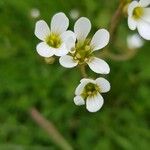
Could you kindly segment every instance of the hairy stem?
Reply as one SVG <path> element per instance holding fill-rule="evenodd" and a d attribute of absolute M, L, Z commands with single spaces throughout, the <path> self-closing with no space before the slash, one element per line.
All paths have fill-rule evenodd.
<path fill-rule="evenodd" d="M 41 115 L 36 108 L 31 108 L 29 111 L 29 113 L 32 118 L 41 128 L 45 130 L 51 139 L 56 144 L 63 150 L 73 150 L 73 149 L 69 143 L 64 138 L 59 132 L 53 124 L 53 123 L 45 119 L 44 116 Z"/>

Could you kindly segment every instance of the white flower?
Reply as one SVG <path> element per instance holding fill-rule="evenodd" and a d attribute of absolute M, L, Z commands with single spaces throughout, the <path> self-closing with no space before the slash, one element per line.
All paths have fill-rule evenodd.
<path fill-rule="evenodd" d="M 150 7 L 147 6 L 150 5 L 150 0 L 140 0 L 139 2 L 137 1 L 133 1 L 129 4 L 128 9 L 128 25 L 131 30 L 135 30 L 137 27 L 137 29 L 139 33 L 144 39 L 149 40 L 150 40 Z"/>
<path fill-rule="evenodd" d="M 94 35 L 92 39 L 88 39 L 87 36 L 89 33 L 91 29 L 91 25 L 90 20 L 84 17 L 80 17 L 76 22 L 74 26 L 74 32 L 76 37 L 77 38 L 73 40 L 77 40 L 74 46 L 71 50 L 69 54 L 60 58 L 59 61 L 61 65 L 67 68 L 71 68 L 77 66 L 78 64 L 81 65 L 85 63 L 88 64 L 88 65 L 94 72 L 104 74 L 108 74 L 110 71 L 110 69 L 107 63 L 103 60 L 96 57 L 94 57 L 93 52 L 103 48 L 108 44 L 110 35 L 108 31 L 104 29 L 99 29 Z"/>
<path fill-rule="evenodd" d="M 127 44 L 129 49 L 136 49 L 142 47 L 144 43 L 143 39 L 138 35 L 140 34 L 132 34 L 134 35 L 129 35 L 127 38 Z"/>
<path fill-rule="evenodd" d="M 42 20 L 41 20 L 36 23 L 35 30 L 35 35 L 43 42 L 41 42 L 37 45 L 36 49 L 39 55 L 43 56 L 44 57 L 50 57 L 54 55 L 58 56 L 62 56 L 67 54 L 69 50 L 72 43 L 72 35 L 74 35 L 75 34 L 71 31 L 66 31 L 69 25 L 69 21 L 65 14 L 63 13 L 58 13 L 53 16 L 51 21 L 50 28 L 48 26 L 46 22 Z"/>
<path fill-rule="evenodd" d="M 79 106 L 82 105 L 86 104 L 86 107 L 89 112 L 95 112 L 99 110 L 102 106 L 104 102 L 104 100 L 102 96 L 101 97 L 101 93 L 105 93 L 109 91 L 110 89 L 110 84 L 106 79 L 102 78 L 98 78 L 95 80 L 91 79 L 87 79 L 85 78 L 81 80 L 79 85 L 78 86 L 75 91 L 74 103 Z"/>

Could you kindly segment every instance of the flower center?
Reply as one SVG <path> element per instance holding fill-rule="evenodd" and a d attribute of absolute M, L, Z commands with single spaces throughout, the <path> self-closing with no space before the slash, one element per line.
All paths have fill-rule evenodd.
<path fill-rule="evenodd" d="M 143 8 L 141 7 L 136 7 L 133 11 L 133 18 L 137 20 L 138 19 L 140 19 L 143 14 Z"/>
<path fill-rule="evenodd" d="M 57 34 L 51 33 L 46 39 L 46 43 L 50 46 L 54 48 L 59 48 L 61 46 L 62 42 L 62 41 L 59 35 Z"/>
<path fill-rule="evenodd" d="M 93 96 L 97 94 L 99 91 L 100 93 L 100 89 L 98 85 L 92 83 L 88 83 L 85 87 L 82 94 L 82 97 L 86 99 L 88 96 Z"/>
<path fill-rule="evenodd" d="M 78 60 L 80 65 L 81 64 L 82 64 L 89 60 L 89 59 L 92 55 L 92 47 L 90 45 L 90 40 L 87 40 L 83 41 L 78 41 L 75 46 L 76 47 L 72 49 L 73 54 L 72 52 L 71 54 L 74 60 Z"/>

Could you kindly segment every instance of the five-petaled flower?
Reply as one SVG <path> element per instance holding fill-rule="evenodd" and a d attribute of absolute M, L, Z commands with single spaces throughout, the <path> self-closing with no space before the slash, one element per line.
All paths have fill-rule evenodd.
<path fill-rule="evenodd" d="M 72 36 L 73 32 L 71 31 L 66 31 L 69 25 L 69 21 L 65 14 L 60 12 L 54 15 L 51 21 L 50 28 L 48 27 L 47 23 L 43 20 L 41 20 L 36 23 L 35 30 L 35 34 L 42 42 L 37 45 L 36 49 L 39 55 L 40 55 L 43 57 L 50 57 L 54 55 L 58 56 L 62 56 L 67 54 L 72 42 L 70 41 L 72 41 L 70 37 Z"/>
<path fill-rule="evenodd" d="M 128 9 L 128 25 L 131 30 L 135 30 L 137 27 L 137 29 L 139 33 L 144 39 L 149 40 L 150 40 L 150 7 L 148 7 L 150 4 L 150 0 L 140 0 L 139 2 L 137 1 L 133 1 L 129 4 Z"/>
<path fill-rule="evenodd" d="M 98 78 L 95 80 L 91 79 L 87 79 L 85 78 L 81 80 L 79 85 L 78 86 L 75 91 L 75 95 L 76 95 L 74 99 L 74 103 L 79 106 L 82 105 L 86 104 L 86 107 L 89 112 L 95 112 L 99 110 L 102 106 L 104 102 L 104 100 L 102 96 L 101 97 L 101 93 L 104 93 L 109 91 L 110 89 L 110 84 L 106 79 L 102 78 Z"/>
<path fill-rule="evenodd" d="M 78 65 L 87 64 L 90 68 L 92 70 L 97 73 L 106 74 L 108 74 L 110 71 L 109 65 L 103 60 L 94 56 L 93 52 L 103 48 L 108 44 L 110 35 L 108 31 L 104 29 L 100 29 L 96 32 L 92 38 L 92 39 L 87 38 L 87 36 L 89 33 L 91 29 L 91 22 L 85 17 L 80 17 L 76 22 L 74 26 L 74 33 L 75 33 L 74 37 L 72 37 L 74 40 L 74 45 L 71 49 L 68 55 L 67 55 L 60 57 L 59 61 L 61 65 L 67 68 L 72 68 Z"/>

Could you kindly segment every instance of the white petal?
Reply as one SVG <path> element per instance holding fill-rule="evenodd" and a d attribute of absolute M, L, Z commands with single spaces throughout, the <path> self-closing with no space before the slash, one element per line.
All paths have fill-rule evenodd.
<path fill-rule="evenodd" d="M 74 60 L 71 56 L 67 55 L 60 57 L 59 61 L 62 66 L 67 68 L 71 68 L 75 67 L 78 63 L 79 62 L 75 61 Z"/>
<path fill-rule="evenodd" d="M 91 41 L 91 44 L 90 44 L 94 49 L 94 51 L 97 50 L 101 49 L 107 45 L 109 41 L 110 36 L 108 31 L 104 29 L 101 29 L 97 31 L 94 35 Z"/>
<path fill-rule="evenodd" d="M 146 7 L 149 5 L 150 5 L 150 0 L 140 0 L 139 3 L 141 6 Z"/>
<path fill-rule="evenodd" d="M 93 57 L 88 63 L 88 64 L 91 69 L 92 70 L 97 73 L 104 74 L 108 74 L 110 71 L 109 65 L 103 60 L 95 57 Z"/>
<path fill-rule="evenodd" d="M 150 8 L 144 8 L 144 14 L 142 18 L 142 20 L 149 23 L 150 25 Z"/>
<path fill-rule="evenodd" d="M 76 38 L 75 33 L 70 30 L 68 30 L 64 32 L 61 34 L 62 41 L 63 39 L 64 41 L 68 39 L 70 37 L 71 37 L 75 40 L 73 41 L 76 41 Z"/>
<path fill-rule="evenodd" d="M 44 41 L 46 37 L 50 34 L 50 30 L 47 24 L 44 20 L 41 20 L 37 22 L 35 26 L 35 34 L 40 40 Z"/>
<path fill-rule="evenodd" d="M 78 86 L 75 91 L 75 95 L 81 95 L 83 91 L 85 86 L 89 83 L 91 82 L 88 80 L 83 80 Z"/>
<path fill-rule="evenodd" d="M 134 0 L 134 1 L 131 2 L 128 7 L 128 15 L 131 17 L 133 13 L 134 8 L 135 8 L 140 5 L 139 4 L 138 2 Z"/>
<path fill-rule="evenodd" d="M 74 31 L 77 37 L 77 40 L 85 40 L 91 29 L 91 23 L 89 19 L 85 17 L 80 17 L 82 18 L 79 18 L 76 22 L 74 26 Z"/>
<path fill-rule="evenodd" d="M 62 37 L 63 42 L 65 42 L 67 49 L 70 51 L 71 48 L 75 46 L 76 37 L 74 32 L 73 32 L 69 30 L 65 32 L 62 33 L 64 34 L 61 34 L 61 39 Z"/>
<path fill-rule="evenodd" d="M 52 19 L 51 22 L 51 31 L 55 33 L 59 33 L 60 34 L 67 30 L 67 29 L 69 25 L 69 20 L 64 13 L 60 12 L 60 13 L 55 14 Z"/>
<path fill-rule="evenodd" d="M 136 21 L 131 17 L 129 15 L 128 20 L 128 25 L 130 29 L 131 30 L 135 30 L 137 25 L 137 21 Z"/>
<path fill-rule="evenodd" d="M 83 82 L 94 83 L 95 84 L 96 83 L 95 80 L 87 78 L 84 78 L 80 80 L 81 84 Z"/>
<path fill-rule="evenodd" d="M 66 47 L 65 42 L 64 44 L 63 42 L 59 48 L 55 48 L 54 55 L 57 56 L 65 56 L 69 51 Z"/>
<path fill-rule="evenodd" d="M 43 42 L 39 43 L 36 47 L 36 49 L 39 55 L 43 57 L 50 57 L 54 55 L 54 49 L 48 46 L 45 42 Z"/>
<path fill-rule="evenodd" d="M 74 99 L 74 103 L 79 106 L 82 105 L 86 104 L 85 103 L 84 99 L 80 96 L 76 96 Z"/>
<path fill-rule="evenodd" d="M 102 96 L 98 93 L 96 93 L 98 94 L 92 97 L 88 97 L 86 103 L 86 107 L 89 112 L 95 112 L 99 110 L 102 106 L 104 102 L 104 100 Z"/>
<path fill-rule="evenodd" d="M 139 23 L 138 21 L 137 28 L 139 33 L 144 39 L 149 40 L 150 40 L 150 23 L 142 21 L 140 21 Z"/>
<path fill-rule="evenodd" d="M 129 49 L 134 49 L 142 47 L 144 43 L 144 41 L 139 34 L 132 34 L 134 35 L 129 35 L 127 38 L 127 44 Z"/>
<path fill-rule="evenodd" d="M 104 93 L 109 91 L 110 89 L 110 84 L 106 79 L 99 77 L 101 78 L 97 78 L 96 80 L 96 83 L 99 87 L 100 88 L 100 92 Z"/>

